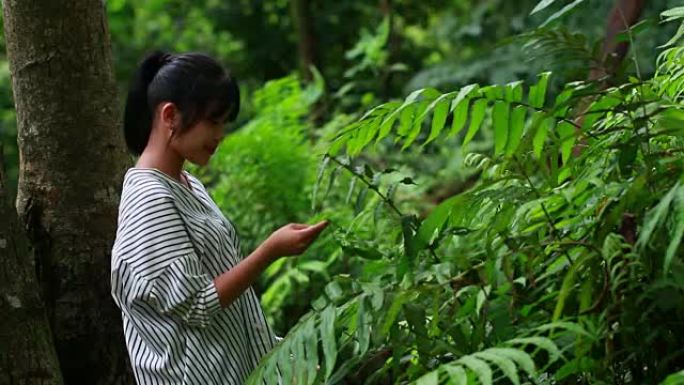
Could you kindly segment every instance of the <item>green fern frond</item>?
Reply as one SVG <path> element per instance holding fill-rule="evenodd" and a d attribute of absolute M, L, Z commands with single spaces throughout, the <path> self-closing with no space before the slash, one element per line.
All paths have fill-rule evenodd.
<path fill-rule="evenodd" d="M 393 132 L 396 136 L 396 141 L 402 143 L 402 151 L 412 145 L 424 132 L 424 127 L 429 125 L 429 132 L 425 132 L 424 146 L 442 136 L 450 137 L 457 134 L 468 126 L 463 141 L 464 147 L 475 137 L 489 115 L 495 131 L 495 155 L 510 156 L 517 150 L 525 133 L 525 120 L 529 110 L 539 115 L 555 119 L 563 119 L 567 109 L 559 113 L 557 106 L 544 107 L 547 103 L 547 90 L 550 73 L 544 73 L 539 76 L 539 82 L 531 86 L 525 102 L 522 82 L 516 82 L 501 86 L 496 85 L 484 87 L 469 85 L 457 91 L 442 94 L 435 89 L 427 88 L 414 91 L 402 102 L 389 102 L 371 109 L 358 120 L 330 138 L 329 154 L 336 155 L 341 148 L 346 146 L 346 153 L 352 157 L 357 155 L 373 142 L 377 143 Z M 449 132 L 444 135 L 450 117 L 451 125 Z"/>
<path fill-rule="evenodd" d="M 521 384 L 519 372 L 523 372 L 530 377 L 536 376 L 536 368 L 532 356 L 524 350 L 515 348 L 516 345 L 532 345 L 549 353 L 549 362 L 554 362 L 562 357 L 556 344 L 548 338 L 537 336 L 538 337 L 516 338 L 505 342 L 499 347 L 494 347 L 460 357 L 453 361 L 439 365 L 436 369 L 426 373 L 414 382 L 415 385 L 442 384 L 450 383 L 463 384 L 469 383 L 467 373 L 473 373 L 477 379 L 477 384 L 490 385 L 494 383 L 494 374 L 497 369 L 513 384 Z"/>

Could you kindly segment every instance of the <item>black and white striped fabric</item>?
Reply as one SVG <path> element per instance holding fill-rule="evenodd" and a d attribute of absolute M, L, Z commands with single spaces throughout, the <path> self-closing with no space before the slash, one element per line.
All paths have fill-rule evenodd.
<path fill-rule="evenodd" d="M 241 261 L 239 238 L 233 225 L 225 218 L 200 181 L 187 171 L 183 171 L 191 185 L 191 189 L 157 169 L 132 167 L 126 172 L 123 183 L 116 236 L 111 255 L 111 294 L 121 311 L 126 344 L 137 383 L 141 385 L 217 385 L 242 384 L 261 358 L 274 346 L 276 339 L 266 321 L 256 295 L 251 287 L 229 306 L 221 307 L 213 279 Z"/>

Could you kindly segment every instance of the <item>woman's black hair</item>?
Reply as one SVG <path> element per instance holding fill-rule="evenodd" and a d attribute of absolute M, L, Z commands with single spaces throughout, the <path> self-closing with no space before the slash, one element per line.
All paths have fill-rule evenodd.
<path fill-rule="evenodd" d="M 203 119 L 219 120 L 227 115 L 227 121 L 235 121 L 240 107 L 240 97 L 237 82 L 216 60 L 209 56 L 201 53 L 171 54 L 156 50 L 143 59 L 132 79 L 126 101 L 124 116 L 124 134 L 127 147 L 133 155 L 138 156 L 142 153 L 149 139 L 152 126 L 153 112 L 160 103 L 165 101 L 174 103 L 180 112 L 182 124 L 179 128 L 180 133 Z"/>

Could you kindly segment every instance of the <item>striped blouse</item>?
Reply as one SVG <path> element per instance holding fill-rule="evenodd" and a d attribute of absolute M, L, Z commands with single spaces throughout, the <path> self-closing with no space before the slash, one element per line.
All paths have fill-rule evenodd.
<path fill-rule="evenodd" d="M 241 261 L 239 238 L 233 225 L 225 218 L 200 181 L 187 171 L 183 171 L 190 183 L 191 189 L 157 169 L 132 167 L 127 171 L 124 178 L 118 216 L 118 227 L 111 255 L 111 294 L 121 311 L 125 340 L 137 385 L 217 385 L 242 384 L 261 358 L 274 346 L 276 339 L 266 321 L 258 299 L 251 287 L 226 308 L 221 306 L 213 279 Z"/>

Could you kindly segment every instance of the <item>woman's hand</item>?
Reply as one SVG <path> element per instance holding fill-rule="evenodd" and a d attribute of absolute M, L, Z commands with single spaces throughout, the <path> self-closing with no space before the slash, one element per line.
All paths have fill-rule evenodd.
<path fill-rule="evenodd" d="M 325 228 L 330 222 L 325 220 L 313 225 L 290 223 L 280 228 L 271 234 L 261 246 L 266 250 L 270 257 L 274 260 L 284 256 L 291 256 L 298 255 L 304 252 Z"/>
<path fill-rule="evenodd" d="M 302 254 L 329 223 L 327 220 L 314 225 L 292 223 L 282 227 L 274 232 L 255 250 L 235 266 L 229 269 L 214 279 L 221 305 L 225 307 L 229 305 L 245 291 L 267 267 L 270 263 L 283 256 Z"/>

